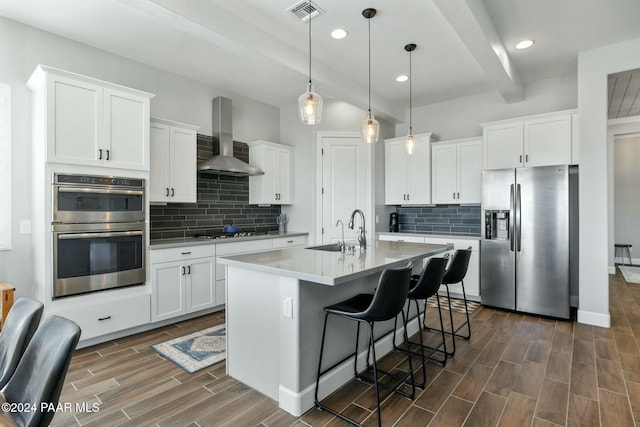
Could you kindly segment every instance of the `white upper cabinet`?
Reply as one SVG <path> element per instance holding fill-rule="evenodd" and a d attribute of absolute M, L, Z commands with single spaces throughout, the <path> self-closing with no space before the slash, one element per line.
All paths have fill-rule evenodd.
<path fill-rule="evenodd" d="M 432 203 L 437 204 L 481 203 L 482 138 L 468 138 L 459 140 L 445 141 L 432 144 Z"/>
<path fill-rule="evenodd" d="M 150 184 L 150 202 L 168 202 L 195 203 L 197 198 L 197 131 L 199 127 L 157 118 L 151 118 L 150 131 L 151 147 Z"/>
<path fill-rule="evenodd" d="M 572 130 L 575 126 L 573 124 L 577 117 L 574 110 L 563 111 L 483 124 L 483 161 L 484 169 L 494 169 L 543 166 L 563 164 L 578 164 L 577 147 L 578 141 Z"/>
<path fill-rule="evenodd" d="M 415 135 L 416 144 L 412 156 L 406 153 L 403 137 L 385 140 L 385 205 L 423 205 L 431 203 L 431 173 L 430 169 L 431 163 L 431 133 Z"/>
<path fill-rule="evenodd" d="M 26 85 L 34 92 L 34 129 L 43 129 L 36 132 L 35 139 L 46 147 L 46 161 L 50 162 L 140 170 L 149 170 L 149 109 L 150 99 L 155 95 L 84 76 L 44 66 L 38 66 Z"/>
<path fill-rule="evenodd" d="M 249 204 L 255 204 L 284 205 L 293 203 L 292 191 L 293 159 L 293 147 L 261 140 L 248 142 L 250 164 L 258 168 L 264 172 L 264 175 L 249 177 Z"/>

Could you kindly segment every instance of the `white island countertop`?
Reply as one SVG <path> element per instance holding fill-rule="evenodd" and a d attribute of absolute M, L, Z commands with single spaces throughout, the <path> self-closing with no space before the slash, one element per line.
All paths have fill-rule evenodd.
<path fill-rule="evenodd" d="M 451 250 L 454 245 L 445 245 L 399 242 L 383 241 L 373 241 L 364 252 L 357 248 L 354 253 L 347 253 L 325 251 L 298 247 L 241 255 L 219 257 L 218 262 L 226 265 L 308 281 L 331 286 L 337 285 L 390 268 L 397 268 L 405 264 L 409 261 L 416 261 Z"/>

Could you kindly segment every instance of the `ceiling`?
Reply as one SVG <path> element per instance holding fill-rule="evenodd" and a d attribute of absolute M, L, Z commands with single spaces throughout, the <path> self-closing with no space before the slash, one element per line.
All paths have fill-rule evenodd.
<path fill-rule="evenodd" d="M 374 7 L 379 12 L 371 21 L 371 100 L 373 113 L 394 122 L 404 121 L 408 106 L 409 84 L 395 82 L 396 75 L 409 72 L 409 54 L 402 49 L 406 43 L 417 43 L 417 49 L 412 53 L 413 105 L 419 106 L 497 89 L 507 103 L 524 99 L 521 83 L 577 73 L 577 52 L 640 36 L 640 0 L 394 0 L 314 0 L 313 4 L 326 12 L 312 19 L 312 76 L 316 91 L 326 98 L 336 98 L 366 109 L 368 98 L 367 20 L 360 14 L 364 8 Z M 1 0 L 0 15 L 213 86 L 281 107 L 294 104 L 306 87 L 309 72 L 308 25 L 286 10 L 297 2 L 290 0 Z M 514 48 L 515 43 L 525 37 L 536 40 L 532 48 L 520 52 Z M 349 37 L 334 41 L 328 34 L 337 27 L 347 29 Z M 638 114 L 637 108 L 626 110 Z"/>
<path fill-rule="evenodd" d="M 640 115 L 640 70 L 635 69 L 625 72 L 610 75 L 608 79 L 608 118 L 611 119 L 627 117 Z"/>

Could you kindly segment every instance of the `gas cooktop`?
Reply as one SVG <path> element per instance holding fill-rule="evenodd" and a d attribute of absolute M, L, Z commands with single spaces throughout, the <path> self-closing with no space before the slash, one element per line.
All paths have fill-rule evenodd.
<path fill-rule="evenodd" d="M 238 232 L 231 234 L 196 234 L 194 237 L 198 239 L 207 239 L 214 240 L 231 238 L 242 237 L 246 237 L 260 235 L 264 235 L 268 233 L 262 232 Z"/>

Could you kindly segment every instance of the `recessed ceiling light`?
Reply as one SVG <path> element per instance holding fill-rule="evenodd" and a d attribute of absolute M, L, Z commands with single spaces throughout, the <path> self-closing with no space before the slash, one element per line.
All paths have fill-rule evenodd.
<path fill-rule="evenodd" d="M 337 29 L 331 32 L 331 37 L 335 39 L 341 39 L 345 38 L 348 34 L 346 30 L 342 29 Z"/>
<path fill-rule="evenodd" d="M 534 44 L 534 41 L 532 40 L 522 40 L 515 45 L 516 49 L 523 50 L 521 49 L 526 49 L 530 47 Z"/>
<path fill-rule="evenodd" d="M 396 77 L 396 81 L 399 82 L 404 82 L 408 80 L 410 78 L 406 75 L 400 75 Z"/>

